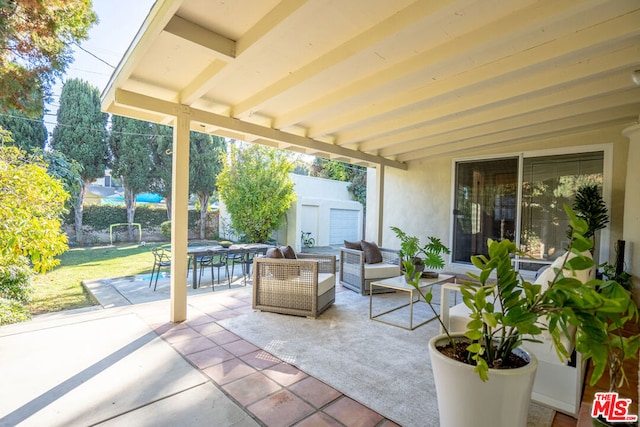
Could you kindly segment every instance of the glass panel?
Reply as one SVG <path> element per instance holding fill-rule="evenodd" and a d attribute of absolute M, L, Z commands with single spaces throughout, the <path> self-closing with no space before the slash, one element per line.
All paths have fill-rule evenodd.
<path fill-rule="evenodd" d="M 518 158 L 509 158 L 497 160 L 466 162 L 456 163 L 456 195 L 454 205 L 454 238 L 452 256 L 453 262 L 470 263 L 470 255 L 487 254 L 487 239 L 491 238 L 495 240 L 506 238 L 513 240 L 515 236 L 515 228 L 517 197 L 517 176 Z"/>
<path fill-rule="evenodd" d="M 522 221 L 520 244 L 521 249 L 539 262 L 520 263 L 520 270 L 537 270 L 543 264 L 547 264 L 564 252 L 568 244 L 567 232 L 568 220 L 563 208 L 564 204 L 572 205 L 576 191 L 581 185 L 596 183 L 602 186 L 603 180 L 603 152 L 568 155 L 524 158 L 523 169 Z"/>

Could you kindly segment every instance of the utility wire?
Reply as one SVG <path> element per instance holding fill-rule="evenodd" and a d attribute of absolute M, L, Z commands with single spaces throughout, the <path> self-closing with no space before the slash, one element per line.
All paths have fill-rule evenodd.
<path fill-rule="evenodd" d="M 82 46 L 75 42 L 73 42 L 73 44 L 83 51 L 110 67 L 110 68 L 114 69 L 117 68 L 106 61 L 96 55 L 88 50 L 82 47 Z"/>

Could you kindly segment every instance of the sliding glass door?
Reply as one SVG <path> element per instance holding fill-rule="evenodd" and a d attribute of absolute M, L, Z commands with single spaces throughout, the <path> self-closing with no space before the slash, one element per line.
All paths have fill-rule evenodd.
<path fill-rule="evenodd" d="M 469 263 L 471 255 L 487 253 L 487 238 L 498 240 L 505 238 L 513 240 L 515 236 L 515 228 L 517 193 L 517 176 L 518 158 L 513 158 L 494 160 L 466 162 L 458 162 L 456 170 L 456 194 L 454 208 L 454 228 L 453 261 L 458 262 Z"/>
<path fill-rule="evenodd" d="M 519 260 L 519 269 L 524 270 L 536 270 L 543 264 L 548 264 L 566 249 L 568 222 L 563 208 L 564 204 L 572 205 L 577 189 L 582 185 L 596 183 L 602 187 L 604 155 L 603 151 L 549 156 L 526 156 L 487 160 L 462 161 L 456 163 L 454 208 L 452 262 L 469 263 L 472 255 L 487 254 L 486 239 L 500 240 L 506 238 L 516 242 L 528 256 Z"/>

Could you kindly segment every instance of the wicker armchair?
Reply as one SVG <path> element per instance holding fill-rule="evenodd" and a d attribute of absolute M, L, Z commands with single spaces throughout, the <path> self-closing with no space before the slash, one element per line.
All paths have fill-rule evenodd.
<path fill-rule="evenodd" d="M 365 259 L 364 252 L 357 250 L 344 248 L 340 248 L 340 257 L 339 280 L 341 284 L 351 290 L 361 293 L 361 295 L 369 295 L 369 286 L 372 281 L 382 279 L 398 276 L 401 274 L 400 265 L 400 258 L 397 250 L 385 248 L 379 248 L 383 258 L 382 263 L 372 264 L 366 264 Z M 389 291 L 382 288 L 374 288 L 374 293 Z"/>
<path fill-rule="evenodd" d="M 335 281 L 336 257 L 332 255 L 297 254 L 297 259 L 254 258 L 253 285 L 253 308 L 257 310 L 316 318 L 320 314 L 332 305 L 335 300 Z"/>

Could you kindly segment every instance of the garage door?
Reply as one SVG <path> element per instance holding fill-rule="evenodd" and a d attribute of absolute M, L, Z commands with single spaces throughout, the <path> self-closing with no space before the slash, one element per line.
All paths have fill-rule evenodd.
<path fill-rule="evenodd" d="M 344 243 L 344 240 L 359 240 L 360 232 L 359 215 L 359 211 L 355 210 L 337 209 L 330 209 L 330 245 L 340 245 Z"/>

